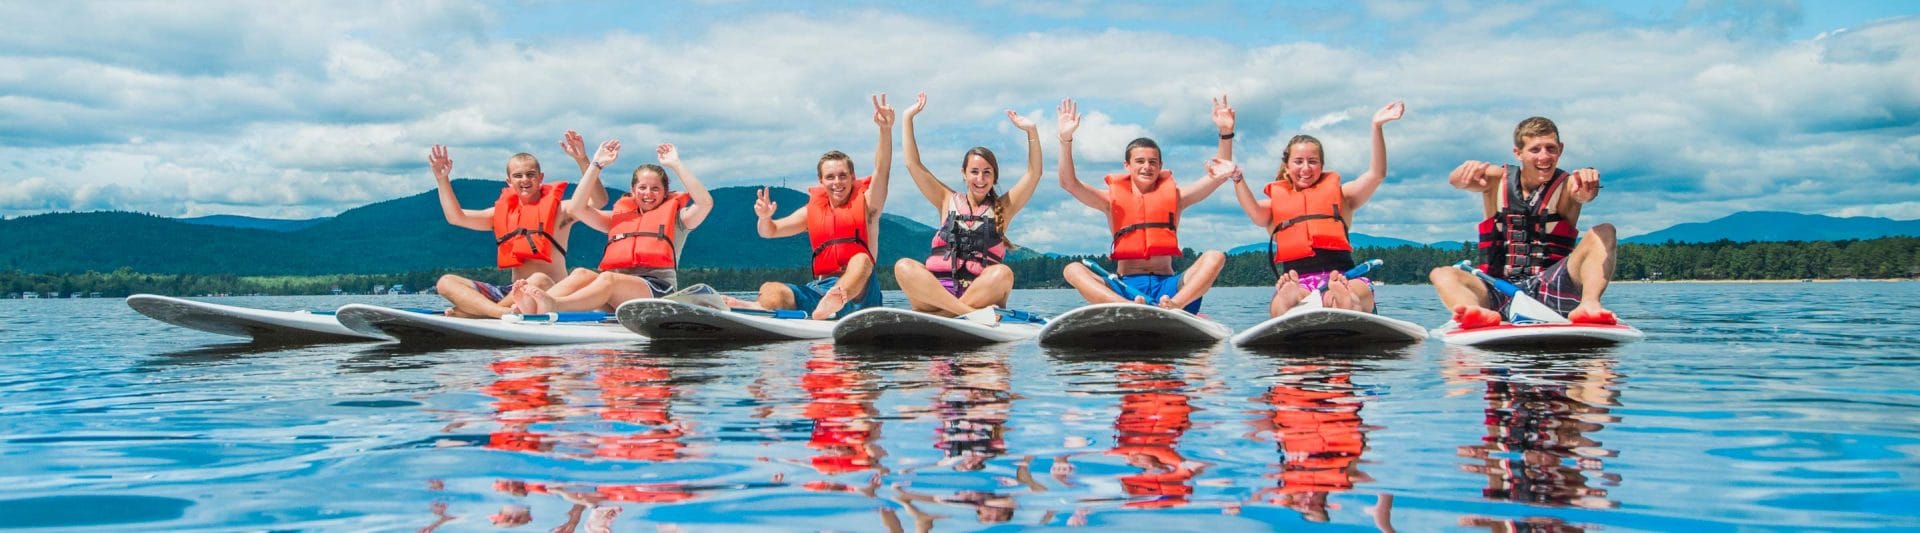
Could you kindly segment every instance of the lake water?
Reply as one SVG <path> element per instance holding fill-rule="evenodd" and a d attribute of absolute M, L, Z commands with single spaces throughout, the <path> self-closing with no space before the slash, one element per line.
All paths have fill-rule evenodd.
<path fill-rule="evenodd" d="M 122 530 L 198 529 L 483 530 L 525 522 L 520 529 L 711 530 L 963 530 L 1077 526 L 1156 531 L 1293 529 L 1323 521 L 1347 529 L 1576 531 L 1920 528 L 1920 282 L 1768 284 L 1622 284 L 1609 293 L 1609 305 L 1648 334 L 1647 341 L 1611 348 L 1553 352 L 1487 352 L 1430 342 L 1400 348 L 1311 353 L 1249 352 L 1227 346 L 1177 351 L 1061 351 L 1028 342 L 965 350 L 883 350 L 800 342 L 745 346 L 625 346 L 415 351 L 372 343 L 264 349 L 147 320 L 116 300 L 0 300 L 0 526 Z M 1382 286 L 1382 313 L 1432 326 L 1446 318 L 1426 286 Z M 1264 319 L 1266 289 L 1215 290 L 1204 311 L 1237 329 Z M 222 298 L 221 303 L 283 309 L 330 308 L 352 301 L 427 306 L 432 296 Z M 1057 313 L 1079 303 L 1071 291 L 1020 291 L 1019 306 Z"/>

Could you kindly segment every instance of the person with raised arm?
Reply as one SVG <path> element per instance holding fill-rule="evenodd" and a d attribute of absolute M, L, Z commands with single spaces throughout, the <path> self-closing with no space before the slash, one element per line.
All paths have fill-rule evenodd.
<path fill-rule="evenodd" d="M 445 219 L 454 226 L 481 231 L 492 231 L 496 239 L 496 266 L 511 270 L 515 286 L 560 287 L 585 285 L 586 279 L 565 279 L 557 285 L 555 280 L 568 277 L 565 261 L 565 246 L 575 218 L 562 209 L 566 188 L 566 182 L 543 184 L 544 175 L 536 158 L 525 151 L 511 156 L 506 164 L 507 182 L 500 195 L 491 207 L 477 210 L 465 209 L 460 203 L 451 183 L 452 160 L 446 146 L 434 145 L 430 152 L 429 163 L 437 183 L 438 199 Z M 445 312 L 450 316 L 496 318 L 511 311 L 515 296 L 511 289 L 447 273 L 436 281 L 436 291 L 453 305 Z M 571 144 L 581 142 L 577 133 L 568 131 L 562 143 L 570 155 L 582 151 Z M 584 171 L 588 164 L 584 154 L 574 158 Z M 602 192 L 597 201 L 604 204 L 605 198 Z"/>
<path fill-rule="evenodd" d="M 824 153 L 815 166 L 820 185 L 810 188 L 808 204 L 781 218 L 773 219 L 777 206 L 764 186 L 758 193 L 754 208 L 759 236 L 770 239 L 808 233 L 811 248 L 813 281 L 804 285 L 775 282 L 764 282 L 754 302 L 728 298 L 729 306 L 759 310 L 796 309 L 810 313 L 815 320 L 833 319 L 855 310 L 882 305 L 881 290 L 874 269 L 877 253 L 879 223 L 887 194 L 895 113 L 882 94 L 872 97 L 874 122 L 879 128 L 873 175 L 858 179 L 850 156 L 837 150 Z"/>
<path fill-rule="evenodd" d="M 1072 139 L 1081 121 L 1075 101 L 1066 98 L 1058 108 L 1060 145 L 1059 177 L 1062 187 L 1075 199 L 1107 216 L 1112 237 L 1112 256 L 1119 282 L 1112 282 L 1079 263 L 1067 264 L 1062 275 L 1089 303 L 1109 303 L 1129 301 L 1122 293 L 1137 292 L 1143 296 L 1130 301 L 1198 313 L 1202 297 L 1209 291 L 1225 262 L 1224 253 L 1208 249 L 1184 272 L 1174 272 L 1172 259 L 1183 254 L 1176 235 L 1181 212 L 1204 199 L 1228 179 L 1225 174 L 1208 176 L 1189 189 L 1182 190 L 1162 164 L 1159 145 L 1149 138 L 1136 138 L 1123 150 L 1125 172 L 1105 175 L 1106 190 L 1096 189 L 1080 182 L 1073 166 Z M 1219 131 L 1218 160 L 1231 160 L 1234 113 L 1224 96 L 1214 100 L 1213 119 Z"/>
<path fill-rule="evenodd" d="M 1615 268 L 1615 230 L 1611 224 L 1597 224 L 1581 237 L 1576 225 L 1583 206 L 1597 199 L 1601 186 L 1598 170 L 1589 167 L 1569 172 L 1557 166 L 1564 147 L 1555 124 L 1545 117 L 1532 117 L 1519 122 L 1513 133 L 1515 164 L 1497 166 L 1481 161 L 1466 161 L 1448 175 L 1453 187 L 1480 194 L 1485 218 L 1478 226 L 1482 259 L 1479 269 L 1490 276 L 1506 279 L 1537 300 L 1576 323 L 1615 324 L 1618 319 L 1599 303 Z M 1509 300 L 1473 274 L 1450 266 L 1433 269 L 1429 276 L 1441 301 L 1453 312 L 1455 322 L 1463 329 L 1498 325 Z"/>
<path fill-rule="evenodd" d="M 607 233 L 608 241 L 598 275 L 586 285 L 567 291 L 527 286 L 513 308 L 520 313 L 543 313 L 567 311 L 611 311 L 619 304 L 632 299 L 659 297 L 677 288 L 677 264 L 687 236 L 705 220 L 713 208 L 713 197 L 694 174 L 687 170 L 673 144 L 660 144 L 655 151 L 660 164 L 641 164 L 631 173 L 630 193 L 617 200 L 611 210 L 601 210 L 578 194 L 566 204 L 567 211 L 596 230 Z M 617 139 L 604 142 L 594 155 L 592 164 L 583 174 L 579 190 L 606 195 L 600 176 L 603 168 L 617 160 L 621 146 Z M 670 168 L 686 185 L 686 193 L 673 192 L 666 172 Z"/>
<path fill-rule="evenodd" d="M 1319 139 L 1305 134 L 1292 137 L 1284 148 L 1282 162 L 1274 180 L 1263 186 L 1267 199 L 1258 199 L 1239 172 L 1231 176 L 1239 205 L 1254 223 L 1269 233 L 1277 281 L 1269 308 L 1270 316 L 1278 316 L 1302 302 L 1306 297 L 1325 287 L 1321 302 L 1327 307 L 1373 312 L 1375 305 L 1370 282 L 1366 278 L 1346 279 L 1343 273 L 1356 265 L 1348 236 L 1354 213 L 1371 198 L 1384 181 L 1388 168 L 1383 125 L 1403 117 L 1404 102 L 1393 102 L 1379 109 L 1372 118 L 1372 155 L 1368 169 L 1351 181 L 1344 181 L 1339 173 L 1324 170 L 1325 150 Z"/>
<path fill-rule="evenodd" d="M 926 106 L 926 93 L 920 93 L 913 106 L 906 110 L 902 125 L 906 166 L 918 190 L 943 215 L 932 242 L 931 254 L 924 263 L 905 257 L 895 263 L 895 277 L 914 310 L 945 316 L 962 316 L 984 308 L 996 306 L 1005 307 L 1014 284 L 1013 271 L 1003 264 L 1010 243 L 1006 235 L 1010 222 L 1032 196 L 1042 176 L 1042 156 L 1037 125 L 1009 109 L 1005 113 L 1014 126 L 1024 132 L 1027 143 L 1027 158 L 1025 172 L 1004 197 L 996 189 L 1000 171 L 996 155 L 988 148 L 975 146 L 964 154 L 961 168 L 964 190 L 958 193 L 945 185 L 922 163 L 915 135 L 914 117 Z"/>

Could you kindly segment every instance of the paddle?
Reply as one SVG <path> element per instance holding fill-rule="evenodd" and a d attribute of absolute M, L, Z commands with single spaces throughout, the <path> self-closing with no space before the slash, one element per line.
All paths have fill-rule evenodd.
<path fill-rule="evenodd" d="M 1095 273 L 1102 276 L 1114 285 L 1117 285 L 1123 289 L 1123 296 L 1129 299 L 1138 299 L 1144 301 L 1150 306 L 1156 303 L 1147 298 L 1145 294 L 1125 283 L 1118 276 L 1107 271 L 1091 259 L 1082 259 L 1081 262 Z"/>
<path fill-rule="evenodd" d="M 743 314 L 769 317 L 777 319 L 811 319 L 810 313 L 793 309 L 786 309 L 766 310 L 746 308 L 728 308 L 732 312 Z"/>
<path fill-rule="evenodd" d="M 1471 261 L 1464 260 L 1453 266 L 1472 273 L 1492 286 L 1510 300 L 1504 318 L 1512 324 L 1534 323 L 1568 324 L 1572 322 L 1552 308 L 1524 293 L 1511 283 L 1487 274 L 1474 267 Z"/>
<path fill-rule="evenodd" d="M 1384 264 L 1383 260 L 1376 258 L 1365 261 L 1342 273 L 1348 280 L 1365 275 L 1374 268 Z M 1325 291 L 1328 285 L 1324 285 L 1319 288 L 1305 295 L 1299 305 L 1310 307 L 1320 307 L 1324 305 L 1321 296 Z"/>
<path fill-rule="evenodd" d="M 1011 321 L 1038 324 L 1045 324 L 1047 320 L 1036 314 L 1028 311 L 1009 309 L 1004 309 L 995 307 L 995 313 L 999 315 L 1003 321 Z"/>
<path fill-rule="evenodd" d="M 541 314 L 505 314 L 500 318 L 505 321 L 520 323 L 563 323 L 586 322 L 600 322 L 607 321 L 611 318 L 607 313 L 595 311 L 582 311 L 578 312 L 556 312 Z"/>

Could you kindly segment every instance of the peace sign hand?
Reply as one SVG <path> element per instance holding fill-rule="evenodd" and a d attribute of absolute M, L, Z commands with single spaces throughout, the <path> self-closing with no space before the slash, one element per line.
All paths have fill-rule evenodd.
<path fill-rule="evenodd" d="M 1221 135 L 1233 134 L 1236 116 L 1235 112 L 1228 102 L 1227 95 L 1223 94 L 1213 100 L 1212 119 Z"/>
<path fill-rule="evenodd" d="M 758 193 L 756 201 L 754 205 L 754 211 L 759 220 L 766 221 L 771 219 L 778 204 L 770 198 L 770 193 L 768 188 L 763 186 Z"/>

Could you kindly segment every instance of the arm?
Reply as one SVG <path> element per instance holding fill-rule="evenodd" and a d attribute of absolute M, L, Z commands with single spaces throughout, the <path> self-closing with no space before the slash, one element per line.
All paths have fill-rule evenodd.
<path fill-rule="evenodd" d="M 584 139 L 576 132 L 569 129 L 564 135 L 561 144 L 564 152 L 568 154 L 576 163 L 583 174 L 587 171 L 590 161 L 585 153 Z M 576 191 L 576 195 L 584 193 L 591 193 L 587 198 L 588 203 L 596 209 L 607 205 L 608 199 L 604 186 L 598 189 L 590 190 L 580 186 Z"/>
<path fill-rule="evenodd" d="M 952 191 L 941 183 L 923 163 L 918 150 L 915 133 L 914 118 L 924 108 L 926 100 L 925 92 L 918 95 L 915 103 L 905 111 L 904 121 L 902 122 L 904 155 L 906 159 L 906 167 L 918 189 L 936 209 L 944 209 L 944 201 Z"/>
<path fill-rule="evenodd" d="M 882 215 L 887 196 L 892 154 L 892 133 L 895 120 L 895 110 L 886 103 L 885 93 L 872 97 L 875 109 L 874 121 L 879 127 L 879 135 L 875 156 L 875 167 L 872 180 L 866 193 L 869 225 L 877 222 Z"/>
<path fill-rule="evenodd" d="M 1032 196 L 1036 189 L 1043 171 L 1043 161 L 1037 126 L 1033 121 L 1019 115 L 1012 110 L 1008 110 L 1007 115 L 1014 125 L 1025 133 L 1028 152 L 1026 171 L 1005 196 L 1004 215 L 1010 220 Z"/>
<path fill-rule="evenodd" d="M 1449 182 L 1453 187 L 1473 192 L 1487 192 L 1505 173 L 1504 167 L 1494 166 L 1490 163 L 1471 160 L 1464 162 L 1449 174 Z"/>
<path fill-rule="evenodd" d="M 1348 212 L 1355 211 L 1365 204 L 1384 181 L 1388 166 L 1384 136 L 1384 124 L 1402 117 L 1404 110 L 1404 102 L 1393 102 L 1377 111 L 1372 120 L 1372 156 L 1369 168 L 1356 179 L 1342 185 L 1345 208 Z"/>
<path fill-rule="evenodd" d="M 1074 169 L 1072 154 L 1072 138 L 1079 125 L 1080 117 L 1077 113 L 1077 104 L 1070 99 L 1064 99 L 1058 110 L 1058 119 L 1060 127 L 1059 137 L 1062 151 L 1059 161 L 1059 176 L 1061 185 L 1069 194 L 1082 203 L 1102 213 L 1108 213 L 1111 201 L 1104 191 L 1091 188 L 1080 182 Z"/>
<path fill-rule="evenodd" d="M 595 197 L 606 198 L 606 190 L 600 178 L 604 167 L 616 161 L 621 146 L 618 140 L 607 140 L 599 147 L 592 161 L 583 171 L 582 178 L 573 196 L 566 201 L 565 210 L 576 218 L 598 231 L 607 232 L 611 226 L 610 218 L 598 209 L 605 201 L 596 202 L 591 199 Z"/>
<path fill-rule="evenodd" d="M 754 208 L 757 217 L 756 228 L 758 233 L 761 237 L 771 239 L 796 235 L 806 230 L 807 209 L 803 208 L 777 220 L 771 218 L 778 204 L 771 200 L 769 190 L 765 186 L 759 191 Z"/>
<path fill-rule="evenodd" d="M 1230 175 L 1213 174 L 1213 170 L 1209 168 L 1207 174 L 1194 187 L 1180 189 L 1179 209 L 1183 211 L 1187 208 L 1205 199 L 1220 186 L 1229 180 Z"/>
<path fill-rule="evenodd" d="M 441 145 L 436 145 L 431 149 L 429 160 L 431 169 L 437 182 L 438 197 L 445 219 L 452 225 L 473 230 L 488 231 L 492 229 L 491 218 L 494 212 L 491 207 L 481 210 L 470 210 L 462 208 L 450 182 L 451 161 L 447 148 Z"/>
<path fill-rule="evenodd" d="M 1224 94 L 1213 100 L 1212 118 L 1217 128 L 1220 138 L 1216 158 L 1231 161 L 1233 157 L 1233 138 L 1235 134 L 1235 113 L 1228 103 L 1227 96 Z"/>
<path fill-rule="evenodd" d="M 690 230 L 696 229 L 713 210 L 713 198 L 708 190 L 696 176 L 688 170 L 680 159 L 676 149 L 672 144 L 661 144 L 655 150 L 662 166 L 674 172 L 684 184 L 693 203 L 682 208 L 678 215 L 681 227 Z"/>
<path fill-rule="evenodd" d="M 1235 193 L 1237 202 L 1255 225 L 1264 229 L 1272 227 L 1271 214 L 1269 200 L 1260 200 L 1246 183 L 1238 168 L 1234 170 L 1234 175 L 1230 177 L 1235 184 Z M 1214 165 L 1209 165 L 1211 173 Z"/>

